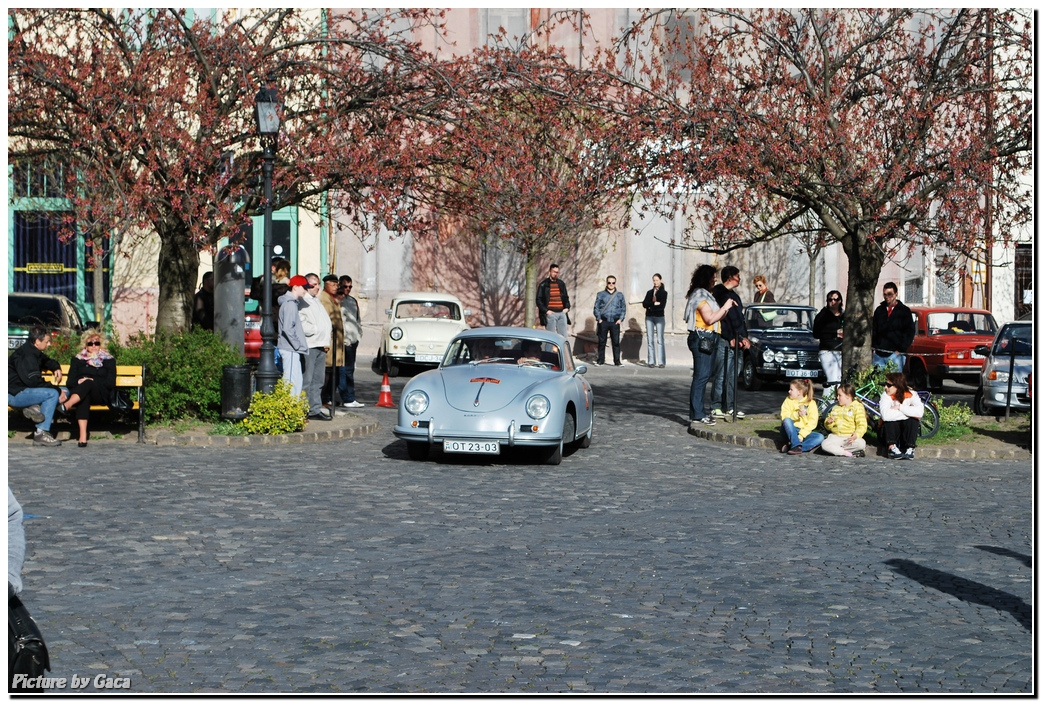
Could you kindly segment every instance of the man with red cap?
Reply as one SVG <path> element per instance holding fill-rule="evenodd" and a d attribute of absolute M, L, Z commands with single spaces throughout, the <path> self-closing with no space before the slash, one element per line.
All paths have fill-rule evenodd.
<path fill-rule="evenodd" d="M 302 298 L 311 285 L 304 276 L 296 275 L 289 279 L 289 291 L 279 298 L 279 333 L 276 345 L 282 357 L 283 365 L 283 378 L 291 387 L 291 393 L 296 397 L 303 391 L 303 380 L 302 361 L 308 356 L 308 343 L 300 319 L 300 307 Z"/>

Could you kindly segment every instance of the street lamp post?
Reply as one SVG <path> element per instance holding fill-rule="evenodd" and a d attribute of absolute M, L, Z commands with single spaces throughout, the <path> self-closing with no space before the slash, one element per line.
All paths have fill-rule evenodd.
<path fill-rule="evenodd" d="M 273 192 L 272 181 L 275 143 L 280 127 L 277 92 L 264 86 L 257 94 L 255 100 L 255 116 L 258 133 L 263 144 L 264 220 L 264 237 L 263 288 L 262 311 L 260 332 L 262 341 L 256 379 L 257 392 L 271 393 L 280 375 L 274 361 L 275 343 L 275 329 L 272 317 L 272 208 Z"/>

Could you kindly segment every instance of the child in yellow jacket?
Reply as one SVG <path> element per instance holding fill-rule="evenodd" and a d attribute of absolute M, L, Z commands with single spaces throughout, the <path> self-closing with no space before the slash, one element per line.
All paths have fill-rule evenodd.
<path fill-rule="evenodd" d="M 815 430 L 820 416 L 813 400 L 813 387 L 811 381 L 804 379 L 791 380 L 788 396 L 783 403 L 781 409 L 782 429 L 786 436 L 786 442 L 780 452 L 795 455 L 812 451 L 820 445 L 825 437 Z"/>
<path fill-rule="evenodd" d="M 832 455 L 851 457 L 865 457 L 866 442 L 864 436 L 867 430 L 866 412 L 863 404 L 855 399 L 855 390 L 851 384 L 840 384 L 837 390 L 837 403 L 825 419 L 825 427 L 831 432 L 821 445 L 821 450 Z"/>

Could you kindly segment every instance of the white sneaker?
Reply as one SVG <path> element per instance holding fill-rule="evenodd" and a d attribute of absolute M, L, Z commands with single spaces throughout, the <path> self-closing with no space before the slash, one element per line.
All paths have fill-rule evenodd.
<path fill-rule="evenodd" d="M 341 407 L 348 408 L 357 408 L 364 407 L 365 405 L 356 401 L 352 401 L 352 402 L 341 405 Z"/>
<path fill-rule="evenodd" d="M 710 415 L 714 418 L 723 418 L 726 416 L 722 410 L 718 408 L 712 410 Z"/>

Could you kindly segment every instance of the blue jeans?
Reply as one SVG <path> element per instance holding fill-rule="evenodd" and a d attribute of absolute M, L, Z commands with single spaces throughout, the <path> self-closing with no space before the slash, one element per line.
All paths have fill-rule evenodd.
<path fill-rule="evenodd" d="M 548 311 L 546 315 L 547 319 L 546 326 L 546 331 L 554 332 L 566 338 L 567 336 L 567 314 L 563 312 L 556 312 Z"/>
<path fill-rule="evenodd" d="M 716 351 L 713 355 L 713 387 L 710 400 L 711 409 L 719 409 L 728 413 L 734 409 L 736 384 L 736 378 L 740 375 L 743 364 L 743 354 L 739 348 L 731 348 L 728 341 L 718 335 Z M 737 370 L 734 369 L 735 353 L 737 353 Z"/>
<path fill-rule="evenodd" d="M 665 365 L 665 345 L 664 341 L 665 317 L 658 317 L 646 316 L 646 323 L 647 345 L 647 361 L 648 365 Z"/>
<path fill-rule="evenodd" d="M 696 332 L 689 330 L 687 344 L 693 355 L 694 370 L 690 393 L 689 419 L 693 421 L 705 418 L 704 403 L 704 394 L 707 383 L 713 368 L 713 362 L 714 354 L 701 353 L 698 349 L 698 336 Z"/>
<path fill-rule="evenodd" d="M 347 404 L 356 401 L 354 375 L 355 370 L 357 349 L 360 342 L 355 342 L 354 344 L 344 347 L 344 365 L 336 368 L 338 392 L 342 403 Z"/>
<path fill-rule="evenodd" d="M 819 447 L 824 439 L 823 435 L 813 430 L 805 439 L 799 440 L 799 431 L 792 419 L 787 418 L 782 421 L 782 428 L 786 435 L 786 438 L 791 447 L 801 446 L 802 450 L 807 453 L 812 451 Z"/>
<path fill-rule="evenodd" d="M 905 358 L 903 353 L 894 352 L 890 355 L 881 355 L 873 351 L 872 354 L 872 365 L 878 367 L 884 367 L 888 361 L 892 361 L 896 367 L 896 372 L 903 372 Z"/>
<path fill-rule="evenodd" d="M 15 395 L 8 394 L 8 405 L 17 408 L 23 408 L 39 404 L 44 417 L 44 421 L 36 425 L 37 430 L 44 431 L 50 431 L 54 413 L 58 403 L 59 393 L 58 388 L 39 387 L 24 389 Z"/>

